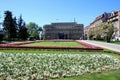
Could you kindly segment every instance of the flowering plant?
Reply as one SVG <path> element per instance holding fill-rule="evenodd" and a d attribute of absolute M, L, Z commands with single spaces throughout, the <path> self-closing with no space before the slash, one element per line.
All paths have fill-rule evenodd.
<path fill-rule="evenodd" d="M 24 80 L 35 79 L 35 80 L 40 79 L 47 79 L 47 80 L 51 78 L 57 78 L 69 76 L 73 76 L 82 75 L 88 73 L 93 73 L 105 71 L 120 69 L 120 60 L 117 59 L 109 55 L 103 54 L 91 54 L 87 55 L 79 54 L 45 54 L 31 53 L 27 54 L 23 53 L 0 53 L 0 78 L 1 80 L 8 79 L 6 80 L 15 79 L 20 79 Z"/>

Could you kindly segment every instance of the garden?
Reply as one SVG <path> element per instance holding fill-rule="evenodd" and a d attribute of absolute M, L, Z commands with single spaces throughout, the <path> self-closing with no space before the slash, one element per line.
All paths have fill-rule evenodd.
<path fill-rule="evenodd" d="M 74 41 L 72 40 L 64 40 L 66 41 L 62 40 L 56 40 L 44 41 L 39 40 L 35 41 L 31 41 L 19 42 L 12 42 L 4 44 L 0 44 L 0 47 L 3 49 L 53 49 L 57 50 L 55 49 L 62 50 L 83 50 L 81 51 L 85 50 L 89 51 L 87 50 L 93 51 L 91 50 L 96 51 L 97 50 L 98 51 L 103 50 L 103 49 L 97 46 L 85 43 L 79 40 Z"/>
<path fill-rule="evenodd" d="M 70 47 L 74 46 L 78 47 L 82 47 L 84 46 L 73 41 L 68 42 L 64 42 L 52 41 L 46 41 L 44 42 L 40 42 L 28 44 L 23 45 L 26 46 L 72 46 Z"/>
<path fill-rule="evenodd" d="M 106 51 L 96 46 L 84 43 L 80 41 L 29 41 L 25 42 L 14 42 L 0 45 L 0 79 L 3 80 L 30 80 L 28 79 L 35 80 L 116 80 L 120 79 L 120 77 L 118 76 L 120 72 L 120 56 L 117 54 L 112 54 L 115 52 L 110 51 Z M 61 48 L 59 49 L 48 48 L 49 45 L 49 47 L 51 46 L 59 48 Z M 79 49 L 72 48 L 75 47 L 80 47 L 80 51 Z M 40 46 L 44 47 L 47 46 L 45 49 L 41 48 Z M 81 48 L 86 48 L 86 50 L 81 50 Z M 64 49 L 60 49 L 62 48 L 61 47 L 66 48 Z M 9 48 L 12 47 L 14 48 Z M 35 48 L 38 47 L 40 48 Z M 67 50 L 66 47 L 68 48 Z"/>

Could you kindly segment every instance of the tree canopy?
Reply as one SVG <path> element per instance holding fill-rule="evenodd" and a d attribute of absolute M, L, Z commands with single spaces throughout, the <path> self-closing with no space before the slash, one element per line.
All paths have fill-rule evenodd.
<path fill-rule="evenodd" d="M 16 31 L 17 33 L 16 24 L 16 19 L 14 18 L 13 20 L 12 13 L 11 11 L 5 11 L 4 15 L 5 13 L 5 17 L 3 23 L 3 28 L 5 31 L 7 35 L 7 39 L 10 40 L 14 40 L 12 39 L 16 38 Z"/>
<path fill-rule="evenodd" d="M 110 41 L 115 29 L 112 23 L 111 22 L 107 23 L 109 22 L 104 23 L 106 22 L 102 23 L 101 24 L 96 26 L 93 28 L 92 28 L 89 30 L 90 38 L 93 38 L 97 40 L 104 40 L 108 42 L 110 42 Z"/>
<path fill-rule="evenodd" d="M 41 30 L 43 29 L 36 24 L 37 23 L 31 22 L 27 25 L 29 35 L 31 39 L 32 38 L 35 39 L 39 39 L 39 31 L 43 31 Z"/>
<path fill-rule="evenodd" d="M 18 20 L 18 35 L 20 40 L 27 40 L 28 36 L 27 28 L 26 27 L 26 23 L 23 21 L 22 16 L 21 14 Z"/>
<path fill-rule="evenodd" d="M 14 18 L 11 11 L 5 11 L 4 15 L 5 13 L 5 15 L 3 23 L 3 30 L 5 31 L 6 35 L 6 39 L 9 40 L 27 40 L 28 36 L 26 25 L 23 19 L 22 20 L 22 16 L 21 14 L 18 20 L 17 19 L 15 16 Z"/>
<path fill-rule="evenodd" d="M 12 40 L 27 40 L 28 36 L 29 38 L 38 39 L 39 39 L 40 35 L 40 34 L 42 31 L 42 27 L 39 27 L 38 24 L 34 23 L 35 22 L 30 22 L 30 23 L 26 25 L 25 21 L 23 19 L 21 14 L 20 17 L 18 19 L 14 16 L 13 16 L 11 11 L 8 10 L 4 12 L 4 16 L 5 14 L 4 19 L 2 24 L 3 26 L 3 30 L 5 34 L 5 38 L 4 39 L 11 41 Z M 0 38 L 2 41 L 3 38 L 4 36 L 0 34 Z"/>

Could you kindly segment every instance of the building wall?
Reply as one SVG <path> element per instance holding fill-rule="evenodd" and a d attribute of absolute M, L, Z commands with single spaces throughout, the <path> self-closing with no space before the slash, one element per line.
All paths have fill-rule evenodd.
<path fill-rule="evenodd" d="M 118 32 L 120 38 L 120 8 L 118 11 Z"/>
<path fill-rule="evenodd" d="M 113 25 L 115 29 L 113 36 L 115 39 L 119 38 L 120 36 L 120 10 L 116 11 L 118 12 L 113 12 L 112 11 L 111 16 L 112 17 L 108 18 L 108 21 L 112 22 Z"/>
<path fill-rule="evenodd" d="M 83 37 L 83 32 L 84 34 L 83 29 L 83 25 L 82 24 L 72 23 L 53 23 L 50 25 L 45 25 L 44 28 L 44 38 L 45 40 L 56 39 L 79 39 Z"/>
<path fill-rule="evenodd" d="M 119 37 L 120 39 L 120 9 L 117 11 L 116 11 L 109 13 L 104 13 L 101 15 L 95 18 L 95 20 L 89 25 L 87 29 L 88 29 L 88 34 L 91 33 L 89 34 L 94 34 L 95 30 L 98 29 L 99 31 L 100 27 L 99 29 L 100 26 L 98 26 L 102 23 L 107 22 L 112 22 L 113 25 L 115 29 L 113 36 L 114 34 L 114 37 Z M 104 33 L 103 32 L 103 34 L 104 34 Z"/>

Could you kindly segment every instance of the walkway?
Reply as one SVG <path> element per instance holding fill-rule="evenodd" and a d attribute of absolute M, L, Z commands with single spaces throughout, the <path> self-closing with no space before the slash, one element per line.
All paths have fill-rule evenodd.
<path fill-rule="evenodd" d="M 86 42 L 86 43 L 90 44 L 104 48 L 112 50 L 118 52 L 120 52 L 120 45 L 114 44 L 103 42 L 94 41 L 86 40 L 82 40 L 82 42 Z"/>

